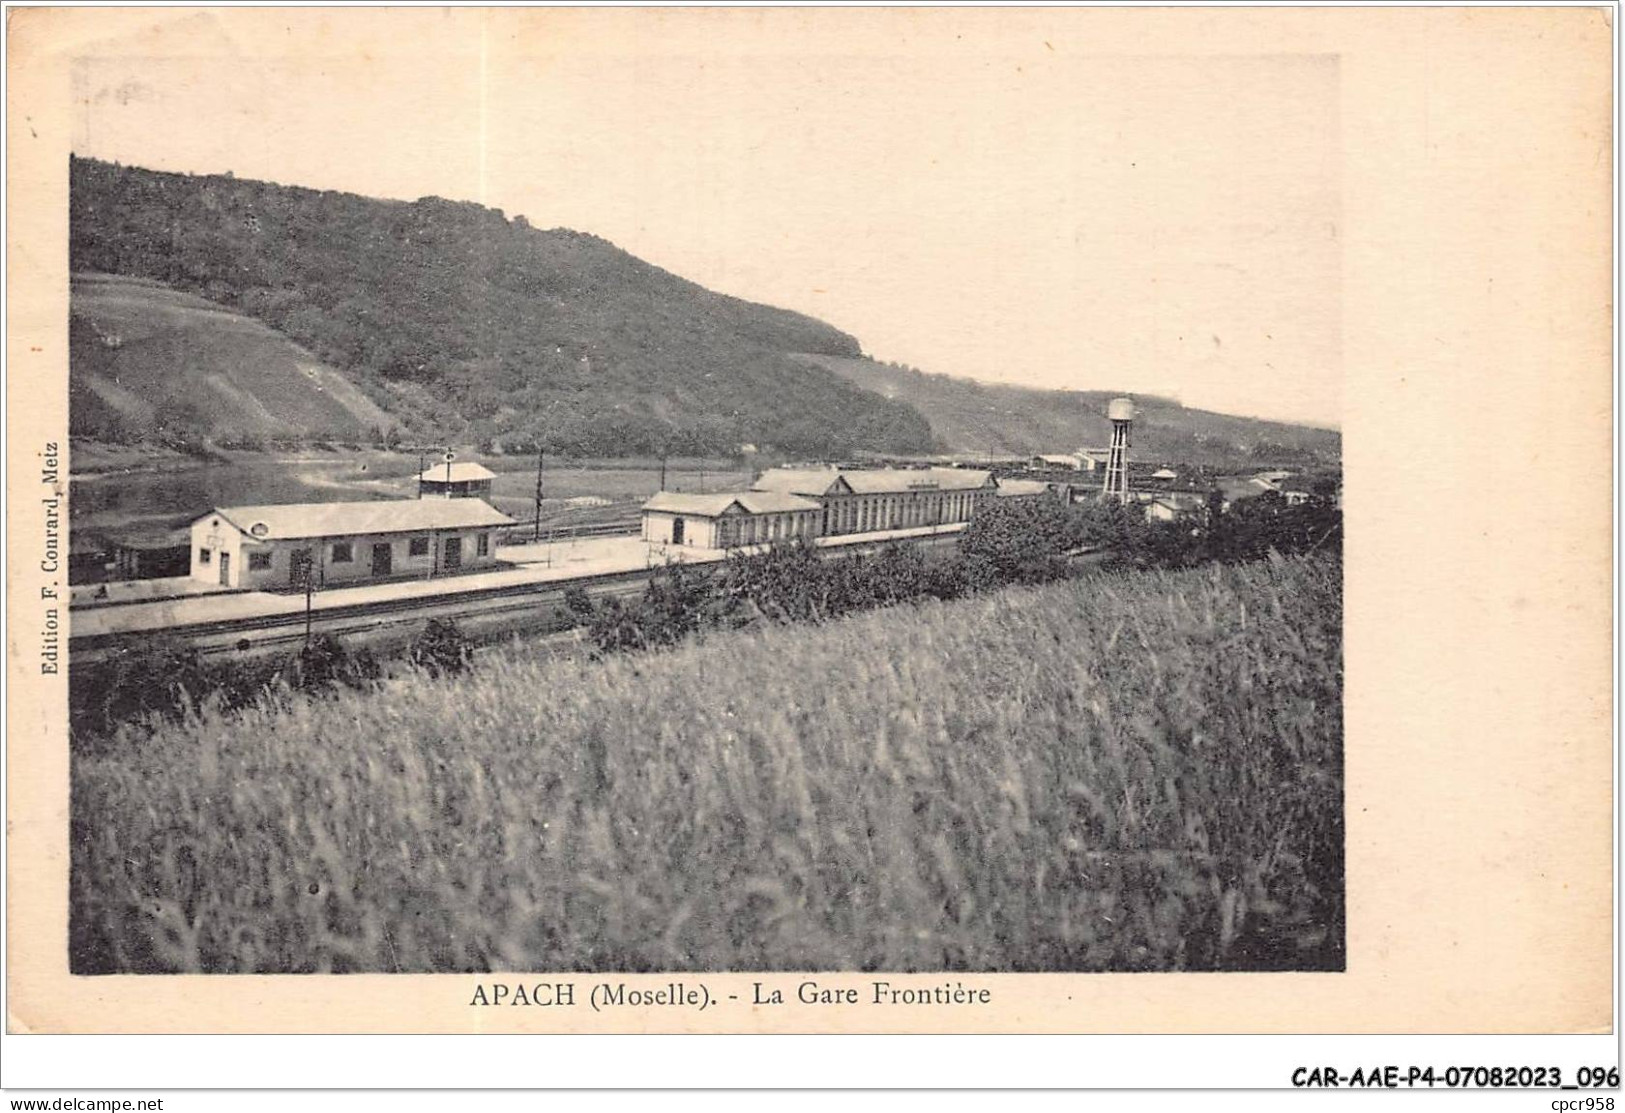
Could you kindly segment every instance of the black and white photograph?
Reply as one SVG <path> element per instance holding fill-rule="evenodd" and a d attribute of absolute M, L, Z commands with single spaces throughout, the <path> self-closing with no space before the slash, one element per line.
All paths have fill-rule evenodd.
<path fill-rule="evenodd" d="M 121 1001 L 134 1031 L 536 1030 L 768 1032 L 1309 1031 L 1317 1007 L 1344 1033 L 1411 1024 L 1392 970 L 1417 979 L 1417 1032 L 1523 1014 L 1547 1031 L 1589 1017 L 1605 924 L 1608 696 L 1602 682 L 1607 514 L 1580 508 L 1600 429 L 1595 363 L 1597 290 L 1587 162 L 1610 32 L 1560 13 L 1490 16 L 1237 9 L 177 9 L 106 16 L 36 10 L 11 25 L 12 60 L 50 55 L 55 79 L 9 104 L 11 149 L 53 152 L 12 194 L 14 300 L 10 388 L 8 652 L 29 686 L 10 715 L 13 807 L 22 769 L 40 820 L 12 835 L 12 892 L 43 892 L 11 938 L 61 966 L 72 1001 Z M 1479 139 L 1483 52 L 1505 59 L 1505 96 L 1548 105 L 1551 138 L 1519 155 Z M 1560 957 L 1545 986 L 1476 1000 L 1458 980 L 1540 938 Z M 1538 509 L 1496 505 L 1482 481 L 1533 466 L 1560 480 Z M 41 1030 L 121 1030 L 30 989 L 12 1010 Z M 1432 284 L 1496 319 L 1504 335 L 1441 311 Z M 1484 220 L 1484 261 L 1434 242 Z M 1516 78 L 1558 56 L 1575 65 L 1536 87 Z M 1557 228 L 1528 254 L 1517 212 Z M 1461 165 L 1486 184 L 1446 196 Z"/>
<path fill-rule="evenodd" d="M 1340 970 L 1344 961 L 1337 59 L 1039 59 L 1032 71 L 971 54 L 899 71 L 844 59 L 784 70 L 768 59 L 587 59 L 551 72 L 487 75 L 478 137 L 414 130 L 410 103 L 460 95 L 402 67 L 359 87 L 322 66 L 245 74 L 151 59 L 87 59 L 77 68 L 69 204 L 68 678 L 73 754 L 70 956 L 75 973 Z M 392 132 L 400 160 L 351 142 L 362 126 Z M 928 90 L 954 82 L 969 114 L 944 115 Z M 599 84 L 622 90 L 606 104 L 575 99 Z"/>

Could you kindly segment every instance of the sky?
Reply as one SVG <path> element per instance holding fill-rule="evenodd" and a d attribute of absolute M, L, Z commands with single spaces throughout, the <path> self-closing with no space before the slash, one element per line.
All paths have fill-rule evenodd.
<path fill-rule="evenodd" d="M 1053 388 L 1156 393 L 1225 412 L 1336 426 L 1341 392 L 1339 74 L 1335 55 L 1224 55 L 1094 52 L 1078 36 L 945 44 L 926 36 L 848 46 L 837 36 L 766 36 L 714 45 L 694 33 L 563 44 L 523 36 L 449 35 L 444 52 L 420 42 L 252 50 L 205 25 L 185 53 L 129 41 L 89 50 L 75 68 L 75 153 L 156 169 L 216 173 L 406 200 L 431 195 L 483 202 L 538 225 L 592 232 L 651 262 L 717 291 L 809 313 L 855 335 L 870 356 L 951 375 Z"/>

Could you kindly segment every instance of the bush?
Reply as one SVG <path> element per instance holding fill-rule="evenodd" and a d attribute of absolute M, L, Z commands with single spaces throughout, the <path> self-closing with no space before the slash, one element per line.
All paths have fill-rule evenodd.
<path fill-rule="evenodd" d="M 71 684 L 82 665 L 70 668 L 71 699 L 72 721 L 76 733 L 94 734 L 111 731 L 120 723 L 146 715 L 175 716 L 196 703 L 210 687 L 208 674 L 196 649 L 177 640 L 159 636 L 111 660 L 95 672 L 94 683 Z"/>
<path fill-rule="evenodd" d="M 579 623 L 590 623 L 596 610 L 593 600 L 585 588 L 578 584 L 573 584 L 563 592 L 563 601 L 568 612 Z"/>
<path fill-rule="evenodd" d="M 978 511 L 961 536 L 960 551 L 965 557 L 985 562 L 1000 582 L 1036 583 L 1057 578 L 1064 573 L 1063 556 L 1084 543 L 1089 534 L 1084 510 L 1052 499 L 997 499 Z"/>
<path fill-rule="evenodd" d="M 613 597 L 594 610 L 589 623 L 589 634 L 599 654 L 620 650 L 647 649 L 672 645 L 705 626 L 715 624 L 723 610 L 721 593 L 716 591 L 709 575 L 694 572 L 679 564 L 670 564 L 654 573 L 640 600 L 631 606 Z"/>
<path fill-rule="evenodd" d="M 409 655 L 412 662 L 435 676 L 461 674 L 467 667 L 470 659 L 471 645 L 453 619 L 432 618 L 412 643 Z"/>
<path fill-rule="evenodd" d="M 373 654 L 364 648 L 351 654 L 335 635 L 323 633 L 315 636 L 301 649 L 292 662 L 291 686 L 301 691 L 312 692 L 324 691 L 339 687 L 361 688 L 380 678 L 382 671 Z"/>

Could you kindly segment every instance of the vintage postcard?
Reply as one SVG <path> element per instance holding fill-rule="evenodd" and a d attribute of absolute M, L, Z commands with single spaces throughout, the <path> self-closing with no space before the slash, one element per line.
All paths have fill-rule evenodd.
<path fill-rule="evenodd" d="M 1612 23 L 1602 8 L 1516 9 L 13 9 L 8 12 L 8 1023 L 13 1033 L 495 1032 L 934 1033 L 1585 1033 L 1612 1028 Z"/>

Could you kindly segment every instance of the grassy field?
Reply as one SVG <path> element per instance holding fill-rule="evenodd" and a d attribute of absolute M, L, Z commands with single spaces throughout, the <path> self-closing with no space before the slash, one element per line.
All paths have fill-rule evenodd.
<path fill-rule="evenodd" d="M 457 681 L 398 674 L 379 691 L 195 719 L 73 758 L 71 952 L 74 971 L 943 970 L 1341 969 L 1343 962 L 1341 563 L 1294 558 L 1189 572 L 1122 574 L 869 613 L 818 627 L 765 627 L 711 636 L 660 654 L 541 661 L 518 647 L 482 656 L 475 674 Z"/>

